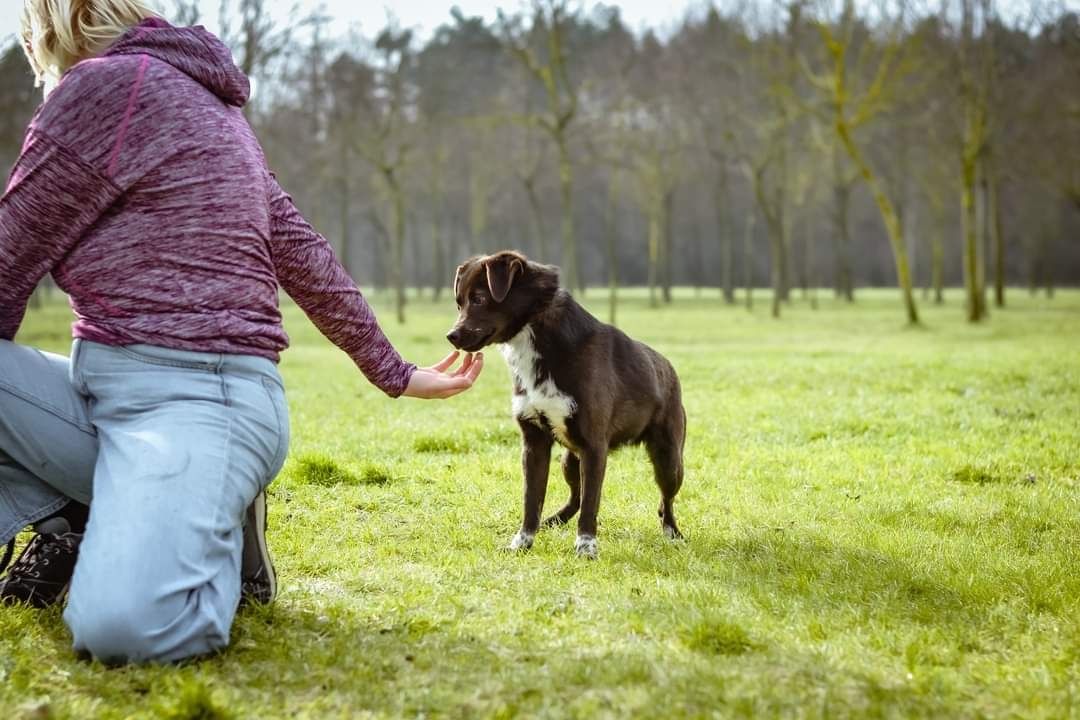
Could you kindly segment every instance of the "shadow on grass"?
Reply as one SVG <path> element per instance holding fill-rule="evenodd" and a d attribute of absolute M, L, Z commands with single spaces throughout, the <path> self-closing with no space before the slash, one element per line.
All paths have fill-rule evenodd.
<path fill-rule="evenodd" d="M 970 465 L 965 465 L 955 470 L 951 475 L 951 479 L 956 482 L 976 484 L 982 485 L 1005 482 L 1006 478 L 994 468 L 985 467 Z"/>
<path fill-rule="evenodd" d="M 792 601 L 809 610 L 854 610 L 866 617 L 887 617 L 931 624 L 947 623 L 958 615 L 974 618 L 985 610 L 985 598 L 962 589 L 951 587 L 928 573 L 913 567 L 903 560 L 871 549 L 835 544 L 824 537 L 787 528 L 782 530 L 763 528 L 743 533 L 735 537 L 695 536 L 688 541 L 687 548 L 697 561 L 715 564 L 726 583 L 734 583 L 765 609 L 781 610 Z"/>
<path fill-rule="evenodd" d="M 440 453 L 463 454 L 473 451 L 471 444 L 463 438 L 455 436 L 422 436 L 416 438 L 413 443 L 413 450 L 419 453 Z"/>
<path fill-rule="evenodd" d="M 303 455 L 295 460 L 296 468 L 294 478 L 301 484 L 324 486 L 349 485 L 384 485 L 392 482 L 396 479 L 385 467 L 373 464 L 365 464 L 358 474 L 346 469 L 337 461 L 325 455 Z"/>
<path fill-rule="evenodd" d="M 485 428 L 467 428 L 461 433 L 441 435 L 428 435 L 417 437 L 413 442 L 413 450 L 419 453 L 429 453 L 466 454 L 478 451 L 477 445 L 490 445 L 500 447 L 517 446 L 520 442 L 520 433 L 510 428 Z"/>
<path fill-rule="evenodd" d="M 807 700 L 828 695 L 827 706 L 835 711 L 858 712 L 874 706 L 931 717 L 938 700 L 908 687 L 895 686 L 864 672 L 844 668 L 815 654 L 771 647 L 763 638 L 753 637 L 734 621 L 701 622 L 679 634 L 684 649 L 669 646 L 664 627 L 654 627 L 629 646 L 618 634 L 602 635 L 589 642 L 567 644 L 558 632 L 480 638 L 454 622 L 442 622 L 425 616 L 423 608 L 403 609 L 391 619 L 368 617 L 353 608 L 334 604 L 317 612 L 295 606 L 279 606 L 242 622 L 239 631 L 251 648 L 276 647 L 286 656 L 275 660 L 275 667 L 306 668 L 304 673 L 289 671 L 275 677 L 275 691 L 296 698 L 334 692 L 352 711 L 452 717 L 510 717 L 546 714 L 568 717 L 595 717 L 664 706 L 667 714 L 695 716 L 724 707 L 739 716 L 774 716 L 805 709 Z M 243 650 L 226 655 L 219 674 L 229 677 L 231 665 L 239 672 L 248 664 Z M 464 696 L 452 688 L 470 688 Z"/>

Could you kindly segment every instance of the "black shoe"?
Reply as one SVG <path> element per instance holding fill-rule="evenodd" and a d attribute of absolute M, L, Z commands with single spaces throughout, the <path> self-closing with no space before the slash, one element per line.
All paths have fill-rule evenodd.
<path fill-rule="evenodd" d="M 22 603 L 37 608 L 45 608 L 61 602 L 67 593 L 77 560 L 79 546 L 83 537 L 82 532 L 73 532 L 66 519 L 54 517 L 35 526 L 37 533 L 27 545 L 0 582 L 0 603 L 10 605 Z"/>
<path fill-rule="evenodd" d="M 243 532 L 243 547 L 241 577 L 241 606 L 251 603 L 268 604 L 273 601 L 277 593 L 277 580 L 275 571 L 266 542 L 267 508 L 265 491 L 260 493 L 246 510 Z"/>

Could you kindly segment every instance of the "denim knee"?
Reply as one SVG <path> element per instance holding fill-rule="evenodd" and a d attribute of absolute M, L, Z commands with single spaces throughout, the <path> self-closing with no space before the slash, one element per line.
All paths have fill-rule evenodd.
<path fill-rule="evenodd" d="M 224 649 L 228 642 L 227 633 L 220 633 L 213 623 L 190 622 L 191 608 L 183 607 L 178 611 L 145 597 L 106 592 L 105 596 L 84 599 L 69 604 L 64 614 L 64 619 L 73 636 L 75 650 L 87 652 L 96 659 L 108 664 L 171 662 Z"/>
<path fill-rule="evenodd" d="M 93 657 L 107 664 L 119 664 L 151 660 L 156 649 L 152 639 L 152 633 L 147 623 L 140 622 L 138 614 L 133 614 L 130 609 L 102 604 L 89 611 L 65 612 L 65 619 L 74 638 L 76 650 L 89 652 Z"/>

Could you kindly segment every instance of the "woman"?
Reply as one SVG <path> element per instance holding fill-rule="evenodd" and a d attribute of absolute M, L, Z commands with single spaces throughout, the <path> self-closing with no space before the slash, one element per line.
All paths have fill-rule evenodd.
<path fill-rule="evenodd" d="M 287 343 L 277 304 L 278 286 L 284 289 L 331 341 L 348 353 L 369 380 L 392 397 L 445 398 L 469 388 L 482 368 L 482 358 L 467 356 L 458 372 L 448 373 L 457 356 L 423 370 L 403 361 L 387 340 L 363 298 L 322 237 L 309 226 L 266 167 L 262 151 L 241 111 L 250 88 L 224 45 L 202 28 L 175 28 L 155 16 L 140 0 L 25 0 L 22 28 L 23 46 L 47 97 L 33 118 L 0 206 L 0 542 L 6 543 L 22 528 L 33 524 L 37 534 L 5 576 L 0 589 L 4 601 L 45 606 L 69 597 L 64 615 L 77 651 L 110 662 L 172 661 L 224 648 L 244 584 L 248 599 L 267 602 L 276 584 L 265 543 L 265 489 L 283 464 L 288 444 L 287 406 L 275 362 Z M 76 318 L 71 360 L 12 343 L 33 288 L 49 272 L 69 296 Z"/>

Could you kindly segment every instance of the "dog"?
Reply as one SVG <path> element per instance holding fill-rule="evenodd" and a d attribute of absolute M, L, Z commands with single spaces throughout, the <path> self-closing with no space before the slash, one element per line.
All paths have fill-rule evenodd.
<path fill-rule="evenodd" d="M 682 538 L 673 513 L 673 501 L 683 482 L 686 420 L 679 379 L 672 365 L 656 351 L 593 317 L 560 285 L 558 268 L 533 262 L 516 251 L 503 251 L 492 255 L 472 257 L 457 268 L 453 288 L 460 315 L 446 338 L 457 349 L 472 353 L 492 344 L 500 344 L 513 378 L 512 410 L 521 432 L 524 479 L 524 515 L 521 527 L 508 546 L 512 550 L 529 550 L 539 529 L 548 480 L 551 452 L 556 441 L 566 449 L 562 462 L 563 476 L 570 489 L 569 501 L 543 523 L 546 527 L 566 524 L 579 512 L 575 551 L 580 557 L 597 558 L 597 518 L 608 452 L 623 445 L 645 444 L 661 494 L 659 513 L 663 533 L 670 539 Z"/>

